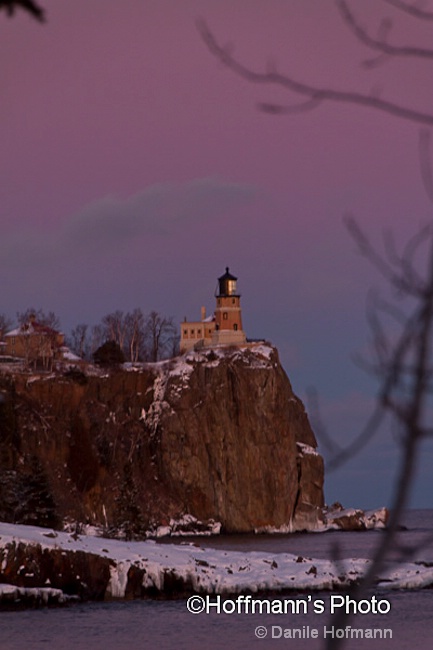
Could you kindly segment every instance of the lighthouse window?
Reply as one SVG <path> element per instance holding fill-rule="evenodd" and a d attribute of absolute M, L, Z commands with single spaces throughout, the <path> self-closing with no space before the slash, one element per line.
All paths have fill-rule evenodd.
<path fill-rule="evenodd" d="M 228 319 L 228 314 L 227 312 L 223 312 L 223 319 L 226 320 Z"/>
<path fill-rule="evenodd" d="M 198 329 L 197 331 L 197 335 L 200 336 L 201 334 L 201 329 Z"/>
<path fill-rule="evenodd" d="M 185 329 L 184 332 L 184 336 L 186 337 L 188 333 L 188 330 Z"/>
<path fill-rule="evenodd" d="M 238 327 L 237 323 L 234 323 L 234 327 L 233 325 L 235 331 L 239 330 L 238 329 Z"/>
<path fill-rule="evenodd" d="M 235 302 L 235 298 L 232 298 L 232 304 L 235 304 L 236 300 Z"/>

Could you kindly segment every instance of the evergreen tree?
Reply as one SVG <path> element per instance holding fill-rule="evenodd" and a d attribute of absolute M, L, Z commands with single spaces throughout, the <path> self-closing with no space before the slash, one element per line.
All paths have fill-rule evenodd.
<path fill-rule="evenodd" d="M 127 462 L 124 467 L 124 480 L 121 486 L 119 495 L 116 499 L 117 509 L 117 525 L 123 534 L 126 540 L 142 539 L 145 533 L 146 528 L 139 502 L 139 494 L 133 478 L 131 464 Z"/>
<path fill-rule="evenodd" d="M 93 355 L 94 361 L 97 364 L 103 366 L 115 366 L 124 363 L 125 359 L 124 353 L 118 344 L 115 341 L 111 340 L 107 341 L 97 349 Z"/>

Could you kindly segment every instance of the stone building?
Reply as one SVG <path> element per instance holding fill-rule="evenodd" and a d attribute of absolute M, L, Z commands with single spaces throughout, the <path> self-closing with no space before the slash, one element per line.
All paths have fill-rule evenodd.
<path fill-rule="evenodd" d="M 246 343 L 246 337 L 242 327 L 242 319 L 240 303 L 240 295 L 237 291 L 237 278 L 230 273 L 227 266 L 226 271 L 218 280 L 217 289 L 215 293 L 216 303 L 215 313 L 207 317 L 205 307 L 201 307 L 201 319 L 196 321 L 190 321 L 184 320 L 180 327 L 180 352 L 183 353 L 192 349 L 222 345 L 242 345 Z"/>
<path fill-rule="evenodd" d="M 55 360 L 61 358 L 61 351 L 64 344 L 64 334 L 50 327 L 37 321 L 35 316 L 31 315 L 28 321 L 22 324 L 17 328 L 8 332 L 4 336 L 4 345 L 2 350 L 2 354 L 12 357 L 24 359 L 28 363 L 34 366 L 40 365 L 46 368 L 52 365 Z"/>

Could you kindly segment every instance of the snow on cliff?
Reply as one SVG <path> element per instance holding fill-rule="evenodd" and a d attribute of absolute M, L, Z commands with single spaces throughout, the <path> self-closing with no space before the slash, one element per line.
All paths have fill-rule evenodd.
<path fill-rule="evenodd" d="M 141 570 L 143 588 L 163 593 L 166 579 L 173 582 L 173 578 L 184 586 L 186 590 L 204 593 L 233 594 L 249 590 L 253 593 L 257 592 L 307 589 L 320 590 L 343 587 L 361 577 L 369 562 L 365 559 L 344 559 L 337 562 L 307 558 L 290 554 L 270 554 L 263 552 L 244 552 L 199 548 L 189 544 L 174 545 L 157 543 L 153 541 L 137 542 L 124 542 L 91 536 L 77 536 L 41 528 L 0 523 L 0 545 L 1 575 L 6 569 L 7 555 L 11 548 L 21 543 L 31 548 L 36 546 L 53 551 L 85 552 L 110 560 L 110 576 L 105 595 L 120 598 L 124 598 L 130 569 Z M 378 579 L 379 585 L 388 588 L 415 588 L 433 585 L 433 568 L 421 564 L 403 563 L 382 572 Z M 2 590 L 10 590 L 10 586 L 0 585 Z"/>

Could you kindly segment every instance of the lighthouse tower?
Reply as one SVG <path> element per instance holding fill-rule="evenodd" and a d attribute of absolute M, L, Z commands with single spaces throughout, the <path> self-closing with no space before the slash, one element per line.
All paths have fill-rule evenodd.
<path fill-rule="evenodd" d="M 242 320 L 240 302 L 240 295 L 237 291 L 237 278 L 230 273 L 227 266 L 224 275 L 218 278 L 218 283 L 216 292 L 215 329 L 212 335 L 212 345 L 241 345 L 246 342 L 246 337 L 242 327 Z"/>

